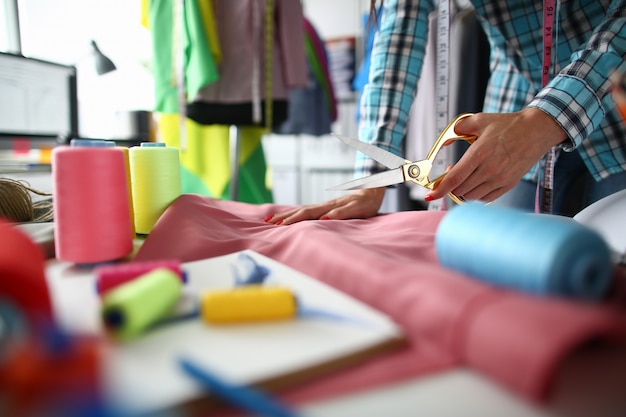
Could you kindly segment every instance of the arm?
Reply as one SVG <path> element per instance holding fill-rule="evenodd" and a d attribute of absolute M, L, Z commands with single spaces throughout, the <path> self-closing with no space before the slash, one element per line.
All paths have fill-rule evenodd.
<path fill-rule="evenodd" d="M 434 191 L 427 194 L 426 199 L 431 200 L 440 198 L 450 191 L 469 200 L 493 201 L 515 186 L 522 176 L 553 146 L 560 145 L 566 150 L 571 150 L 580 145 L 585 138 L 598 128 L 608 112 L 615 111 L 613 102 L 610 96 L 610 75 L 617 68 L 624 67 L 626 46 L 626 21 L 623 1 L 616 1 L 604 20 L 597 26 L 587 42 L 571 56 L 570 60 L 545 88 L 540 91 L 527 107 L 517 113 L 501 114 L 480 114 L 463 120 L 457 126 L 457 132 L 478 135 L 480 139 L 475 142 Z"/>
<path fill-rule="evenodd" d="M 405 0 L 393 0 L 385 3 L 385 9 L 382 21 L 373 46 L 369 79 L 361 99 L 361 121 L 359 127 L 359 138 L 400 156 L 404 154 L 404 143 L 406 135 L 408 118 L 417 90 L 417 84 L 422 70 L 428 34 L 429 15 L 434 9 L 434 1 Z M 361 154 L 357 155 L 356 176 L 368 175 L 381 170 L 373 161 Z"/>
<path fill-rule="evenodd" d="M 606 18 L 595 29 L 589 40 L 577 51 L 572 55 L 569 64 L 565 66 L 535 98 L 527 107 L 541 109 L 552 117 L 566 132 L 571 142 L 563 144 L 567 150 L 576 147 L 595 130 L 597 129 L 607 113 L 613 109 L 614 103 L 610 95 L 611 82 L 609 77 L 617 69 L 623 70 L 626 66 L 626 1 L 614 1 Z"/>
<path fill-rule="evenodd" d="M 422 68 L 428 29 L 428 15 L 434 8 L 433 1 L 415 0 L 390 0 L 385 3 L 385 10 L 381 25 L 373 46 L 369 81 L 364 90 L 361 101 L 361 124 L 359 130 L 359 139 L 372 143 L 398 155 L 403 155 L 408 115 L 415 95 L 419 76 Z M 384 198 L 385 188 L 358 190 L 350 194 L 318 204 L 303 206 L 273 216 L 268 222 L 285 225 L 309 219 L 340 219 L 373 217 L 377 214 Z M 368 175 L 381 169 L 374 161 L 359 153 L 356 163 L 355 172 L 356 177 Z"/>

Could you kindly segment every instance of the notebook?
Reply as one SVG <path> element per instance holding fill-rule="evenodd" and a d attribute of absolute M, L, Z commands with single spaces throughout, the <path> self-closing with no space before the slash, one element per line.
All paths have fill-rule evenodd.
<path fill-rule="evenodd" d="M 200 409 L 212 404 L 215 400 L 193 380 L 179 369 L 177 358 L 184 357 L 232 383 L 258 386 L 271 391 L 296 384 L 402 346 L 406 342 L 400 327 L 388 317 L 351 297 L 287 266 L 253 251 L 242 251 L 270 271 L 264 285 L 280 285 L 289 287 L 302 305 L 308 308 L 320 310 L 342 318 L 308 316 L 278 321 L 225 325 L 210 325 L 197 318 L 156 327 L 133 341 L 126 343 L 110 343 L 107 347 L 107 356 L 104 374 L 104 384 L 107 397 L 116 404 L 132 412 L 154 412 L 178 407 Z M 235 284 L 233 267 L 241 252 L 183 264 L 188 277 L 183 298 L 192 299 L 208 290 L 233 288 Z"/>

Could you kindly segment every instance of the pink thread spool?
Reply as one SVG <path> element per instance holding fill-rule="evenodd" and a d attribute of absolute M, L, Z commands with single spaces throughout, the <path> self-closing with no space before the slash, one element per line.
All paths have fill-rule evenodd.
<path fill-rule="evenodd" d="M 180 266 L 180 261 L 171 259 L 173 260 L 163 260 L 125 263 L 112 265 L 104 265 L 96 267 L 94 271 L 96 278 L 96 289 L 99 295 L 103 295 L 107 292 L 120 285 L 133 280 L 154 270 L 160 268 L 167 268 L 178 275 L 184 284 L 186 281 L 186 275 Z"/>
<path fill-rule="evenodd" d="M 58 259 L 82 265 L 91 265 L 121 259 L 133 251 L 133 241 L 128 192 L 128 183 L 124 157 L 124 153 L 103 140 L 101 144 L 76 144 L 54 148 L 52 155 L 52 163 L 55 222 L 55 251 Z"/>

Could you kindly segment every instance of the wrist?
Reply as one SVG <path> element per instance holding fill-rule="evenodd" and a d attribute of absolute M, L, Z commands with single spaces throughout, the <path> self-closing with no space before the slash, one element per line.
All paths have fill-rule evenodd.
<path fill-rule="evenodd" d="M 567 133 L 557 121 L 556 119 L 546 112 L 538 108 L 526 108 L 520 112 L 524 118 L 524 124 L 530 127 L 531 131 L 536 132 L 534 135 L 538 138 L 550 148 L 561 144 L 570 145 Z"/>

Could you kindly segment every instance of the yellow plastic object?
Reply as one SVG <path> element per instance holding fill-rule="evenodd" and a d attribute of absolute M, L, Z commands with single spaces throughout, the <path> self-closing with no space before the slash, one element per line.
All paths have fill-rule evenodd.
<path fill-rule="evenodd" d="M 201 298 L 201 316 L 204 321 L 211 324 L 228 324 L 288 319 L 294 317 L 297 313 L 297 305 L 295 297 L 289 289 L 280 287 L 268 287 L 260 285 L 249 285 L 230 290 L 216 291 L 208 291 Z"/>

